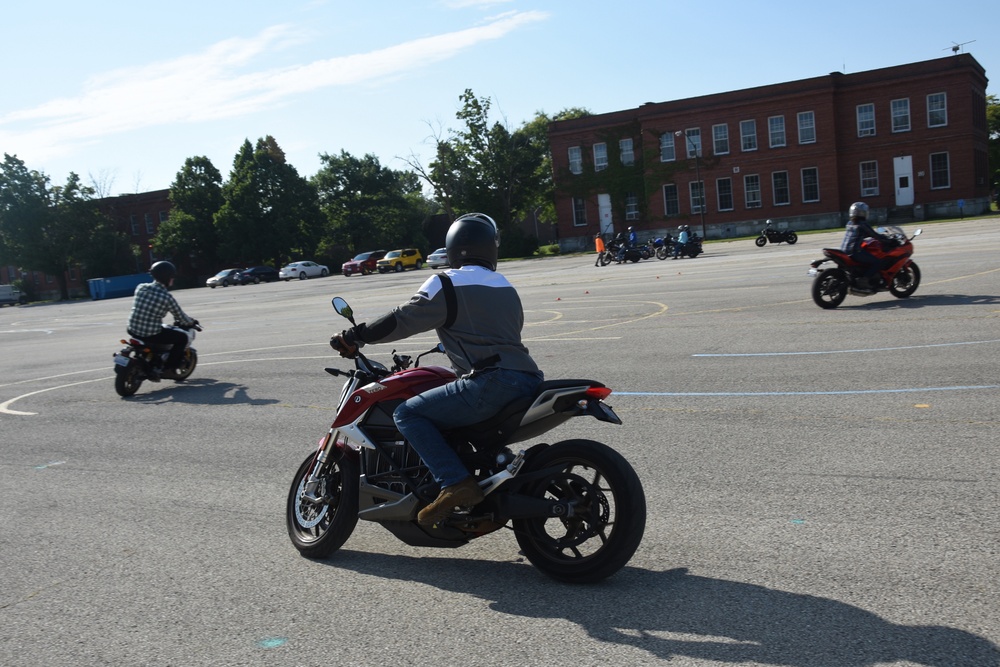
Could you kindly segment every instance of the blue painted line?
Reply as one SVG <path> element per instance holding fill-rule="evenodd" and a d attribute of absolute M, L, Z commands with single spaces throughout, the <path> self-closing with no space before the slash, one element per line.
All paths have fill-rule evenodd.
<path fill-rule="evenodd" d="M 734 353 L 701 353 L 691 355 L 695 357 L 760 357 L 783 356 L 818 355 L 874 352 L 893 351 L 913 349 L 985 344 L 1000 342 L 999 340 L 974 341 L 919 345 L 877 348 L 819 351 L 793 352 Z"/>
<path fill-rule="evenodd" d="M 930 392 L 983 390 L 990 389 L 1000 389 L 1000 385 L 983 385 L 975 386 L 936 387 L 869 390 L 815 391 L 759 392 L 632 392 L 614 391 L 612 396 L 652 396 L 675 397 L 739 397 L 762 396 L 802 396 L 825 395 L 851 395 Z"/>

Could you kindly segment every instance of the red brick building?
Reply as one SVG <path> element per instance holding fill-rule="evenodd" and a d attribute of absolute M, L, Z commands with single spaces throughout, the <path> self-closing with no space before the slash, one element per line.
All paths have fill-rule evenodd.
<path fill-rule="evenodd" d="M 632 224 L 644 239 L 688 223 L 699 234 L 703 225 L 709 239 L 756 234 L 766 218 L 774 220 L 779 228 L 816 229 L 842 226 L 851 201 L 866 200 L 879 220 L 908 220 L 982 214 L 989 209 L 985 70 L 970 54 L 960 54 L 940 59 L 851 74 L 835 72 L 822 77 L 674 101 L 645 104 L 638 108 L 555 122 L 548 126 L 555 182 L 559 238 L 564 250 L 592 249 L 595 233 L 615 233 Z"/>

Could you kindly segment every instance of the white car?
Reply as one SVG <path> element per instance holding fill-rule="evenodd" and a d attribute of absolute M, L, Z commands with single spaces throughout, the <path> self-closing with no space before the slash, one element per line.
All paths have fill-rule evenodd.
<path fill-rule="evenodd" d="M 435 269 L 441 267 L 450 268 L 450 263 L 448 259 L 446 248 L 439 248 L 429 255 L 427 259 L 427 263 L 430 268 Z"/>
<path fill-rule="evenodd" d="M 286 281 L 296 278 L 303 280 L 314 277 L 325 277 L 329 275 L 329 270 L 327 266 L 322 265 L 309 261 L 301 261 L 291 263 L 281 268 L 279 272 L 279 279 Z"/>
<path fill-rule="evenodd" d="M 227 287 L 230 285 L 235 285 L 240 284 L 240 269 L 231 268 L 220 271 L 219 273 L 207 279 L 206 285 L 213 289 L 218 286 Z"/>

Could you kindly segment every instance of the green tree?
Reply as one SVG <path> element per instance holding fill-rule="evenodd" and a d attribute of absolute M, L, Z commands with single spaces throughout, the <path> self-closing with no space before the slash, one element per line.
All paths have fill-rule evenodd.
<path fill-rule="evenodd" d="M 153 243 L 156 254 L 161 257 L 189 257 L 195 268 L 213 269 L 218 263 L 218 237 L 214 224 L 214 217 L 223 205 L 222 175 L 207 157 L 199 156 L 187 159 L 171 185 L 170 196 L 172 207 L 168 219 L 161 224 Z"/>
<path fill-rule="evenodd" d="M 15 156 L 5 154 L 0 171 L 0 261 L 30 270 L 42 271 L 56 278 L 62 299 L 69 299 L 67 271 L 82 264 L 86 275 L 93 275 L 95 271 L 114 267 L 114 250 L 116 245 L 126 243 L 114 230 L 111 221 L 99 212 L 93 201 L 94 189 L 83 185 L 75 173 L 70 174 L 64 186 L 50 186 L 48 176 L 28 168 Z"/>
<path fill-rule="evenodd" d="M 266 136 L 252 146 L 247 139 L 235 157 L 230 179 L 222 186 L 223 204 L 213 220 L 219 237 L 219 256 L 226 261 L 242 265 L 265 263 L 280 265 L 290 259 L 313 258 L 324 226 L 315 188 L 286 161 L 285 155 L 272 136 Z"/>
<path fill-rule="evenodd" d="M 425 247 L 426 242 L 421 231 L 423 222 L 434 206 L 424 198 L 418 176 L 414 172 L 393 170 L 382 166 L 377 157 L 370 153 L 359 159 L 342 150 L 339 155 L 320 154 L 322 167 L 311 180 L 317 191 L 321 209 L 328 223 L 324 247 L 329 252 L 340 246 L 349 254 L 379 247 L 388 249 L 405 246 Z"/>

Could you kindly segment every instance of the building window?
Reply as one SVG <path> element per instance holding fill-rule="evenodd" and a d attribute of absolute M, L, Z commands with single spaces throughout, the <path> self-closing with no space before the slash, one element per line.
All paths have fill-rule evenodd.
<path fill-rule="evenodd" d="M 859 137 L 871 136 L 875 136 L 875 119 L 874 104 L 868 104 L 858 105 L 856 109 L 858 134 Z"/>
<path fill-rule="evenodd" d="M 135 214 L 130 214 L 129 221 L 132 236 L 139 236 L 139 226 L 137 218 Z"/>
<path fill-rule="evenodd" d="M 582 149 L 578 146 L 568 148 L 569 169 L 572 174 L 581 174 L 583 170 L 582 159 Z"/>
<path fill-rule="evenodd" d="M 728 126 L 727 124 L 713 125 L 713 153 L 716 155 L 721 155 L 728 154 L 730 151 L 729 147 Z"/>
<path fill-rule="evenodd" d="M 685 131 L 685 135 L 687 138 L 687 150 L 686 154 L 688 158 L 691 158 L 702 155 L 702 148 L 700 128 L 692 128 Z"/>
<path fill-rule="evenodd" d="M 660 156 L 661 162 L 667 162 L 676 160 L 676 156 L 674 136 L 672 133 L 668 132 L 661 135 L 660 140 Z"/>
<path fill-rule="evenodd" d="M 893 133 L 910 131 L 910 107 L 908 98 L 904 98 L 891 101 L 891 130 Z"/>
<path fill-rule="evenodd" d="M 790 196 L 788 175 L 787 171 L 772 172 L 773 200 L 775 205 L 786 205 L 790 204 Z"/>
<path fill-rule="evenodd" d="M 797 113 L 798 127 L 798 140 L 800 144 L 816 143 L 815 118 L 813 110 Z"/>
<path fill-rule="evenodd" d="M 167 221 L 169 217 L 169 215 L 167 211 L 159 211 L 159 223 L 163 223 Z"/>
<path fill-rule="evenodd" d="M 598 143 L 593 145 L 594 164 L 594 168 L 597 172 L 605 170 L 608 166 L 607 149 L 607 145 L 604 143 Z"/>
<path fill-rule="evenodd" d="M 773 116 L 768 119 L 769 135 L 769 144 L 771 148 L 782 147 L 786 146 L 785 124 L 783 116 Z"/>
<path fill-rule="evenodd" d="M 757 150 L 757 145 L 756 124 L 755 120 L 745 120 L 740 122 L 741 142 L 741 150 L 745 152 Z"/>
<path fill-rule="evenodd" d="M 633 193 L 629 192 L 625 194 L 625 214 L 626 220 L 639 220 L 639 203 L 638 196 Z"/>
<path fill-rule="evenodd" d="M 804 168 L 801 170 L 802 186 L 802 196 L 803 202 L 818 202 L 820 199 L 819 189 L 818 168 L 813 167 L 811 168 Z"/>
<path fill-rule="evenodd" d="M 947 125 L 947 108 L 946 93 L 931 94 L 927 96 L 928 127 L 941 127 Z"/>
<path fill-rule="evenodd" d="M 680 214 L 678 191 L 675 184 L 666 184 L 663 186 L 664 210 L 666 216 L 676 216 Z"/>
<path fill-rule="evenodd" d="M 732 182 L 730 178 L 717 179 L 717 189 L 718 211 L 730 211 L 734 209 L 733 198 Z"/>
<path fill-rule="evenodd" d="M 693 181 L 689 183 L 689 188 L 692 213 L 702 213 L 702 204 L 704 200 L 704 183 L 701 181 Z"/>
<path fill-rule="evenodd" d="M 582 198 L 577 198 L 573 197 L 573 222 L 574 226 L 584 226 L 587 224 L 586 217 L 586 211 L 585 200 Z"/>
<path fill-rule="evenodd" d="M 876 161 L 866 161 L 860 163 L 861 195 L 865 197 L 877 196 L 879 194 L 878 177 L 878 167 Z"/>
<path fill-rule="evenodd" d="M 950 187 L 949 155 L 947 152 L 930 154 L 931 189 L 942 189 Z"/>
<path fill-rule="evenodd" d="M 144 218 L 146 233 L 149 235 L 155 235 L 155 226 L 153 216 L 151 213 L 145 213 Z"/>
<path fill-rule="evenodd" d="M 762 205 L 760 180 L 759 175 L 748 175 L 744 177 L 744 187 L 746 208 L 760 208 Z"/>
<path fill-rule="evenodd" d="M 634 159 L 633 140 L 630 138 L 619 140 L 620 159 L 623 166 L 632 166 L 634 163 Z"/>

